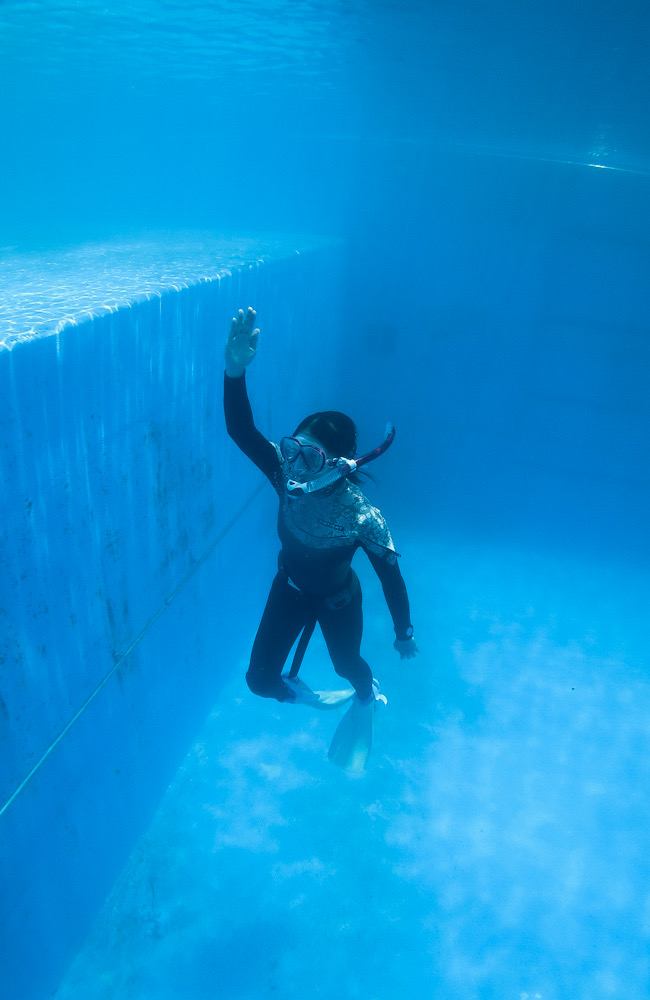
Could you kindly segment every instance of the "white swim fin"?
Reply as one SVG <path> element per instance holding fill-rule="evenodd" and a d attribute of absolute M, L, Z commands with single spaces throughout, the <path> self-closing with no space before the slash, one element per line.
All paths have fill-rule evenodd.
<path fill-rule="evenodd" d="M 328 754 L 329 760 L 340 768 L 356 773 L 364 772 L 372 745 L 374 715 L 378 706 L 387 703 L 386 697 L 378 692 L 380 687 L 374 678 L 372 697 L 362 702 L 358 697 L 354 698 L 350 707 L 339 724 L 334 734 Z"/>
<path fill-rule="evenodd" d="M 283 675 L 283 680 L 294 696 L 291 703 L 305 705 L 322 710 L 329 710 L 338 708 L 349 702 L 355 695 L 355 690 L 351 688 L 340 690 L 332 690 L 314 691 L 298 677 L 293 678 Z"/>

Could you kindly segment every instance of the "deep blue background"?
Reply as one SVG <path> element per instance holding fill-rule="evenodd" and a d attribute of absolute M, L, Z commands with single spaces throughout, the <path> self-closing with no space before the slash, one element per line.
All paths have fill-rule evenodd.
<path fill-rule="evenodd" d="M 649 13 L 642 2 L 504 3 L 464 2 L 264 2 L 180 5 L 145 2 L 101 4 L 88 1 L 73 7 L 50 3 L 3 3 L 0 15 L 0 94 L 3 125 L 1 175 L 3 240 L 10 243 L 49 237 L 70 239 L 138 226 L 330 231 L 366 240 L 380 234 L 408 241 L 416 255 L 430 252 L 444 184 L 453 201 L 466 186 L 464 171 L 446 157 L 480 150 L 547 159 L 589 162 L 647 172 L 650 153 L 647 113 L 650 83 L 647 55 Z"/>

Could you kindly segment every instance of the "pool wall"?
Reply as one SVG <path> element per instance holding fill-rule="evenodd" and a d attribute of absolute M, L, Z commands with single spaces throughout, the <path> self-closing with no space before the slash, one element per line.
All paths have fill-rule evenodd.
<path fill-rule="evenodd" d="M 338 263 L 327 250 L 244 267 L 218 279 L 167 293 L 0 353 L 0 397 L 5 401 L 0 430 L 3 487 L 0 556 L 2 636 L 0 819 L 2 886 L 3 983 L 8 995 L 42 1000 L 55 986 L 226 678 L 241 668 L 246 602 L 260 601 L 274 570 L 273 491 L 226 436 L 222 412 L 223 344 L 232 313 L 239 306 L 256 305 L 262 330 L 260 356 L 248 376 L 256 420 L 264 434 L 280 433 L 304 415 L 300 397 L 307 384 L 311 403 L 331 384 L 335 344 L 328 340 L 328 351 L 300 350 L 307 333 L 312 345 L 337 328 Z M 240 563 L 240 551 L 259 553 L 254 565 Z"/>

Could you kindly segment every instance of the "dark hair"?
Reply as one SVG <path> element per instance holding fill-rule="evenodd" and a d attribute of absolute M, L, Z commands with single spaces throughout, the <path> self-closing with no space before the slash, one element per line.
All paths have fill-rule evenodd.
<path fill-rule="evenodd" d="M 317 440 L 333 455 L 339 457 L 354 458 L 356 454 L 357 440 L 357 429 L 350 417 L 338 411 L 322 411 L 310 415 L 302 420 L 294 432 L 294 436 L 306 431 Z"/>

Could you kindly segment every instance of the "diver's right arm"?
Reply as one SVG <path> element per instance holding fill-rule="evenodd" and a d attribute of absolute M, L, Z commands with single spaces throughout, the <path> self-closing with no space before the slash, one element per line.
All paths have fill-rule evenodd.
<path fill-rule="evenodd" d="M 276 487 L 280 473 L 280 465 L 275 448 L 255 427 L 246 387 L 245 370 L 255 356 L 260 329 L 253 329 L 256 316 L 254 309 L 249 308 L 245 317 L 242 309 L 233 319 L 225 350 L 224 407 L 227 432 L 238 446 Z"/>

